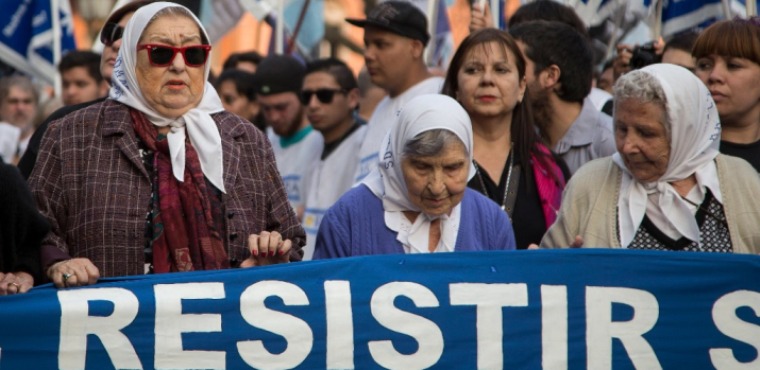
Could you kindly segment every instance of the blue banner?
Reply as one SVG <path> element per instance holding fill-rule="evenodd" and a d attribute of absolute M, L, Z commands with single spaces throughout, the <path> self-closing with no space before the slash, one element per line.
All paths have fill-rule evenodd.
<path fill-rule="evenodd" d="M 73 21 L 68 0 L 56 1 L 59 5 L 57 12 L 52 9 L 54 0 L 0 0 L 0 26 L 0 57 L 8 64 L 21 71 L 44 79 L 53 84 L 56 71 L 56 63 L 54 59 L 54 44 L 55 35 L 53 18 L 52 14 L 57 13 L 58 17 L 57 24 L 60 31 L 58 40 L 62 56 L 66 51 L 75 49 L 73 29 Z"/>
<path fill-rule="evenodd" d="M 386 368 L 527 369 L 717 369 L 760 368 L 760 256 L 601 250 L 534 251 L 375 256 L 244 269 L 104 279 L 93 287 L 58 290 L 50 286 L 39 287 L 24 295 L 0 297 L 0 369 L 25 369 L 202 368 L 206 369 L 285 368 L 314 369 Z"/>

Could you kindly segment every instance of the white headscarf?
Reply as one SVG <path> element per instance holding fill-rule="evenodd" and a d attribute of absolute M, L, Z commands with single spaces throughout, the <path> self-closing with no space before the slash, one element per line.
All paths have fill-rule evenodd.
<path fill-rule="evenodd" d="M 671 230 L 674 234 L 685 237 L 693 241 L 701 242 L 699 227 L 695 219 L 693 210 L 687 202 L 683 200 L 670 183 L 695 175 L 697 184 L 696 190 L 701 194 L 702 188 L 710 189 L 716 200 L 722 203 L 722 199 L 714 160 L 718 154 L 721 127 L 715 104 L 706 86 L 694 74 L 682 67 L 670 64 L 657 64 L 646 67 L 640 70 L 652 75 L 659 81 L 667 99 L 667 115 L 671 124 L 670 155 L 667 170 L 656 182 L 642 183 L 633 178 L 623 161 L 619 153 L 613 154 L 613 161 L 624 171 L 618 201 L 618 220 L 622 247 L 628 246 L 637 232 L 645 213 L 660 230 Z"/>
<path fill-rule="evenodd" d="M 449 214 L 436 217 L 425 214 L 408 199 L 408 191 L 401 166 L 403 150 L 407 142 L 424 132 L 439 129 L 450 131 L 458 137 L 464 144 L 469 166 L 468 181 L 476 174 L 472 162 L 472 151 L 473 143 L 471 122 L 469 116 L 457 101 L 445 95 L 437 94 L 417 96 L 406 103 L 400 112 L 397 122 L 390 130 L 382 142 L 379 153 L 379 165 L 362 182 L 382 201 L 385 214 L 385 222 L 387 226 L 398 233 L 397 240 L 413 252 L 427 252 L 430 222 L 440 217 L 442 232 L 441 242 L 443 250 L 454 251 L 459 222 L 460 205 L 455 206 Z M 404 211 L 421 212 L 410 228 L 404 227 Z"/>
<path fill-rule="evenodd" d="M 136 80 L 137 48 L 140 37 L 150 21 L 157 12 L 168 7 L 183 7 L 175 3 L 157 2 L 143 6 L 136 11 L 125 27 L 121 47 L 114 66 L 112 84 L 109 94 L 110 98 L 123 103 L 144 113 L 150 122 L 159 127 L 171 126 L 171 130 L 167 137 L 169 144 L 173 175 L 179 181 L 183 181 L 186 157 L 185 150 L 186 134 L 198 154 L 202 171 L 208 180 L 221 191 L 225 191 L 223 180 L 223 163 L 221 138 L 216 124 L 210 115 L 224 110 L 217 93 L 208 80 L 210 69 L 210 63 L 206 63 L 204 69 L 204 91 L 200 103 L 177 119 L 163 117 L 147 103 Z M 189 14 L 198 26 L 203 35 L 208 39 L 206 32 L 197 18 L 188 10 Z"/>

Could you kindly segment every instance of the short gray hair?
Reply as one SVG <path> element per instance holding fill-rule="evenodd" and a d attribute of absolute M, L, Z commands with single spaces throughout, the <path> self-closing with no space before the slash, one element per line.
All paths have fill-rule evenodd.
<path fill-rule="evenodd" d="M 634 99 L 644 103 L 652 103 L 662 108 L 664 115 L 664 122 L 661 122 L 666 132 L 667 136 L 670 140 L 671 126 L 670 118 L 668 112 L 668 103 L 666 95 L 659 80 L 653 74 L 640 70 L 635 70 L 625 74 L 618 79 L 614 85 L 613 92 L 615 105 L 626 99 Z"/>
<path fill-rule="evenodd" d="M 402 157 L 425 157 L 438 155 L 443 151 L 445 147 L 453 143 L 459 143 L 466 153 L 466 147 L 460 138 L 450 131 L 445 129 L 434 129 L 420 133 L 406 143 L 402 152 Z"/>

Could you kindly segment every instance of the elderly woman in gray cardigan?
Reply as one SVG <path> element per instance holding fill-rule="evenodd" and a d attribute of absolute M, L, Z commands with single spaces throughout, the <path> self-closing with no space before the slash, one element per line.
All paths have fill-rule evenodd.
<path fill-rule="evenodd" d="M 617 153 L 611 157 L 590 162 L 576 173 L 567 186 L 557 220 L 547 232 L 540 245 L 545 248 L 579 246 L 588 247 L 747 253 L 760 254 L 760 179 L 752 167 L 744 160 L 719 154 L 718 149 L 721 129 L 717 110 L 708 90 L 699 79 L 686 69 L 675 65 L 657 64 L 627 74 L 619 79 L 614 88 L 615 107 L 614 126 Z"/>

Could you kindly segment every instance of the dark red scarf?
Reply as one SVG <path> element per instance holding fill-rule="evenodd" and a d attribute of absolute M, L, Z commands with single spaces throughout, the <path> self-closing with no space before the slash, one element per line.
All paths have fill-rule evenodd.
<path fill-rule="evenodd" d="M 153 219 L 154 239 L 152 244 L 154 273 L 230 268 L 229 262 L 223 242 L 213 220 L 205 180 L 197 153 L 189 141 L 186 141 L 186 159 L 184 175 L 184 182 L 180 182 L 173 176 L 168 140 L 157 140 L 158 133 L 156 128 L 141 112 L 130 108 L 136 134 L 154 154 L 154 169 L 158 185 L 158 208 Z"/>

